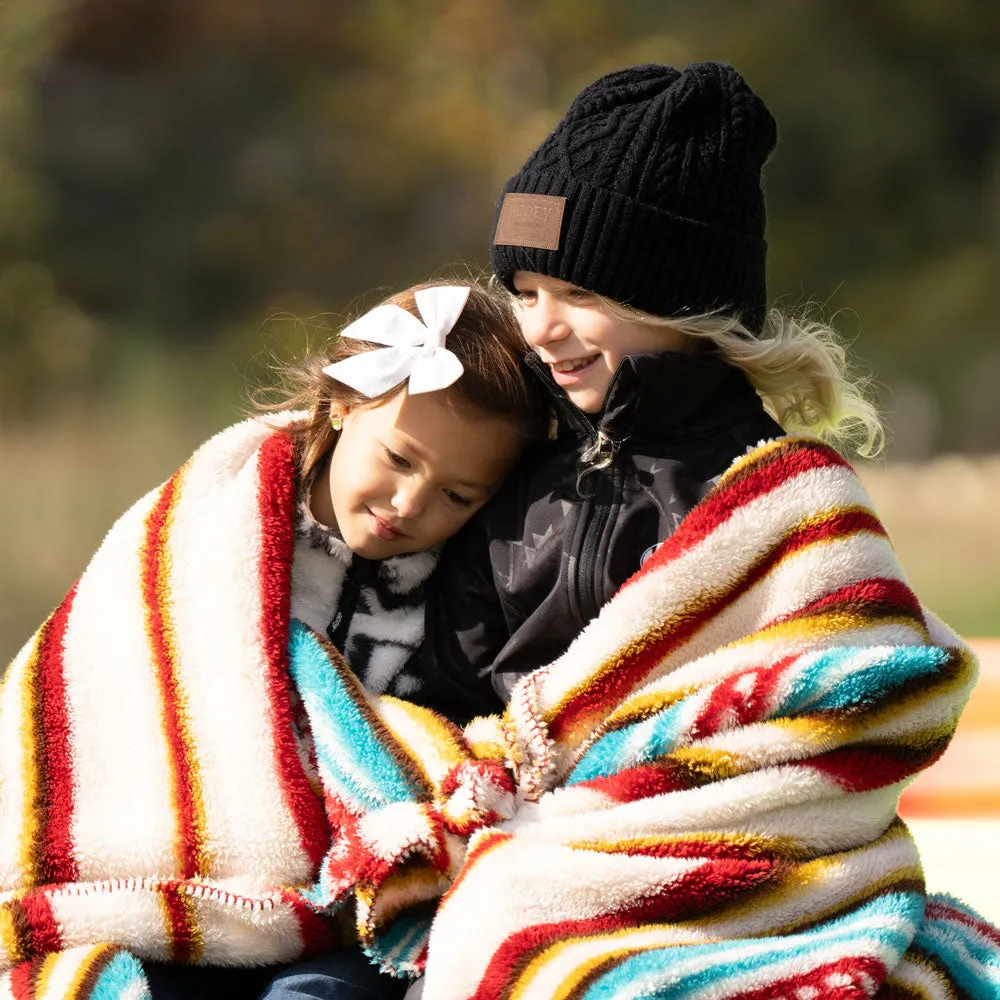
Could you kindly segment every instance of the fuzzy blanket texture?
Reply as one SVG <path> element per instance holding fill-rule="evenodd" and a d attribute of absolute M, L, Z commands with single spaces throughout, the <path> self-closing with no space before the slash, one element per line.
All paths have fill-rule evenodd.
<path fill-rule="evenodd" d="M 206 964 L 266 964 L 360 942 L 374 959 L 398 974 L 425 972 L 424 1000 L 637 997 L 767 1000 L 1000 998 L 1000 934 L 956 900 L 926 896 L 917 851 L 895 808 L 903 786 L 944 751 L 974 680 L 975 661 L 965 644 L 916 601 L 855 473 L 831 448 L 804 437 L 765 443 L 738 462 L 558 661 L 522 680 L 504 717 L 476 720 L 463 732 L 425 709 L 367 692 L 325 640 L 288 616 L 295 472 L 289 440 L 254 421 L 223 432 L 119 520 L 70 594 L 9 666 L 0 695 L 0 996 L 141 998 L 143 958 Z"/>

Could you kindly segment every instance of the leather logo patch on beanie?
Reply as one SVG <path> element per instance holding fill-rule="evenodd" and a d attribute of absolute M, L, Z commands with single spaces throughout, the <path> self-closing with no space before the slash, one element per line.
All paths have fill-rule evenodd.
<path fill-rule="evenodd" d="M 519 246 L 550 250 L 558 250 L 566 197 L 520 193 L 506 193 L 501 207 L 493 241 L 494 245 Z"/>

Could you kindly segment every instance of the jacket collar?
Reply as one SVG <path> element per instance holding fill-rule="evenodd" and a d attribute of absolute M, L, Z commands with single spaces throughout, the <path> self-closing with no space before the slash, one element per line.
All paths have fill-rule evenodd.
<path fill-rule="evenodd" d="M 601 437 L 620 443 L 627 439 L 677 439 L 695 436 L 763 409 L 762 401 L 741 370 L 713 356 L 671 352 L 625 356 L 613 375 L 604 407 L 600 414 L 586 415 L 571 403 L 564 390 L 555 383 L 548 367 L 532 352 L 526 358 L 527 365 L 548 388 L 557 410 L 562 434 L 567 431 L 583 443 L 590 443 Z"/>

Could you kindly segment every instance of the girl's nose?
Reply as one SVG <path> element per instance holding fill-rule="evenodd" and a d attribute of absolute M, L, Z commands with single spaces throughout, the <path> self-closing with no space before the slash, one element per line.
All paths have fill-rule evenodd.
<path fill-rule="evenodd" d="M 522 310 L 521 317 L 521 328 L 526 341 L 533 347 L 540 347 L 564 339 L 570 331 L 558 303 L 543 291 L 538 293 L 536 301 Z"/>
<path fill-rule="evenodd" d="M 411 518 L 418 516 L 422 511 L 426 504 L 425 490 L 422 484 L 413 477 L 403 477 L 397 483 L 392 500 L 392 506 L 400 517 Z"/>

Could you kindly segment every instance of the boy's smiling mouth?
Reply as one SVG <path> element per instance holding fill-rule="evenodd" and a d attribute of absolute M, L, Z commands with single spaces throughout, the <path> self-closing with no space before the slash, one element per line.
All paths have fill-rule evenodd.
<path fill-rule="evenodd" d="M 554 373 L 564 374 L 579 371 L 587 367 L 597 360 L 598 355 L 593 355 L 588 357 L 565 361 L 555 362 L 551 363 L 551 367 Z"/>

